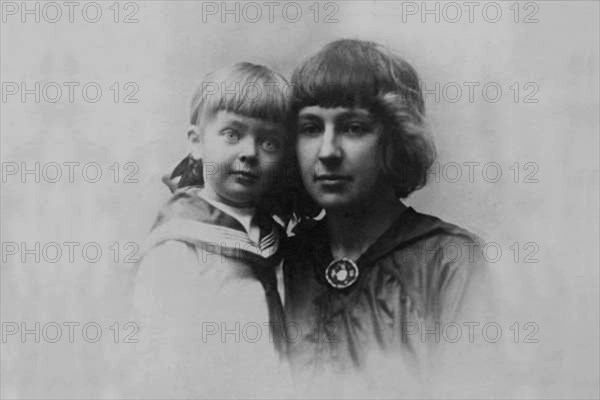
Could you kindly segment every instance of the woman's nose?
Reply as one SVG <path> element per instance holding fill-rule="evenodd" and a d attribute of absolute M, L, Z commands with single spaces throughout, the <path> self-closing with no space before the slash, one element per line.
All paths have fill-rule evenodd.
<path fill-rule="evenodd" d="M 334 160 L 341 159 L 341 150 L 338 143 L 338 139 L 335 134 L 333 127 L 327 127 L 322 137 L 321 147 L 320 147 L 318 156 L 320 161 L 324 162 Z"/>

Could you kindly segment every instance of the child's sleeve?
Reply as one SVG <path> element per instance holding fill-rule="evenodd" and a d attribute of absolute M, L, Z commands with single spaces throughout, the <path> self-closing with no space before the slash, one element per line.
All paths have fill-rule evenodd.
<path fill-rule="evenodd" d="M 133 303 L 139 319 L 140 332 L 136 355 L 136 393 L 143 398 L 190 397 L 197 396 L 201 380 L 193 378 L 200 355 L 198 349 L 201 339 L 201 330 L 202 322 L 194 318 L 202 296 L 202 288 L 199 276 L 201 272 L 193 249 L 183 242 L 167 241 L 148 252 L 141 263 L 136 277 Z"/>
<path fill-rule="evenodd" d="M 243 339 L 254 335 L 252 329 L 243 330 L 248 324 L 245 315 L 244 305 L 252 304 L 255 300 L 243 290 L 235 291 L 227 287 L 243 285 L 243 281 L 236 283 L 224 279 L 223 270 L 229 267 L 217 256 L 203 257 L 194 246 L 178 241 L 168 241 L 152 250 L 145 256 L 139 268 L 135 284 L 134 305 L 138 312 L 140 329 L 140 342 L 137 351 L 137 386 L 142 398 L 173 398 L 270 397 L 273 387 L 267 383 L 282 368 L 276 361 L 273 343 L 265 340 L 258 342 Z M 225 329 L 230 330 L 223 341 L 221 335 Z M 281 390 L 275 390 L 274 395 L 280 394 Z"/>

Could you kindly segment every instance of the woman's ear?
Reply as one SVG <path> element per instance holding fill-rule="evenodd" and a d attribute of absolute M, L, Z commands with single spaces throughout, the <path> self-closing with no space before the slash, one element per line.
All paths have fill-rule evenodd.
<path fill-rule="evenodd" d="M 196 125 L 190 125 L 187 135 L 190 146 L 190 153 L 194 159 L 202 159 L 204 155 L 203 152 L 203 136 L 199 129 Z"/>

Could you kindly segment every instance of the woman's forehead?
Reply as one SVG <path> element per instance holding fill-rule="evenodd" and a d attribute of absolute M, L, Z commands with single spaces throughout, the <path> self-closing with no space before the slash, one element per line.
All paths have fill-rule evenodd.
<path fill-rule="evenodd" d="M 368 109 L 360 107 L 323 107 L 315 105 L 304 107 L 298 111 L 298 118 L 308 117 L 331 118 L 335 118 L 343 116 L 348 116 L 371 117 L 372 113 Z"/>

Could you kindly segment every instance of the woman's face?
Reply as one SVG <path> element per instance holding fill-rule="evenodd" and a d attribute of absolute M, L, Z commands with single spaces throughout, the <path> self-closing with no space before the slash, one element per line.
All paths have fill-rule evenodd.
<path fill-rule="evenodd" d="M 301 108 L 298 118 L 298 132 L 296 146 L 297 157 L 303 182 L 309 194 L 325 210 L 361 206 L 375 197 L 381 177 L 382 154 L 380 143 L 383 133 L 382 126 L 367 109 L 359 108 L 324 108 L 317 106 Z"/>

